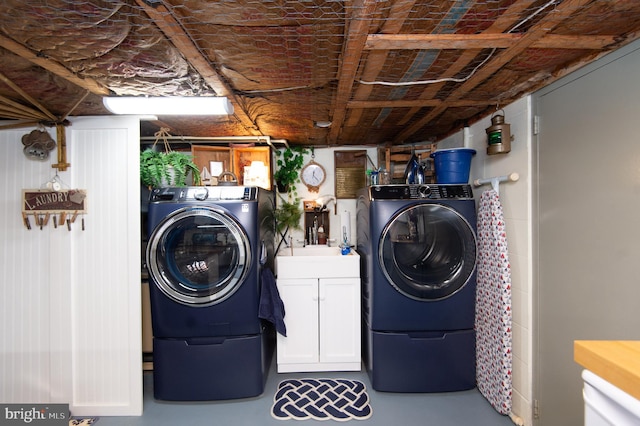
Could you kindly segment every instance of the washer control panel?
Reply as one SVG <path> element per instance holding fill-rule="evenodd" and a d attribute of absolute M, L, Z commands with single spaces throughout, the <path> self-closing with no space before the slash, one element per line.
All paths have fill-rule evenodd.
<path fill-rule="evenodd" d="M 473 197 L 471 186 L 467 184 L 429 184 L 419 185 L 401 184 L 399 185 L 377 185 L 369 187 L 369 192 L 371 200 L 400 200 L 423 199 L 472 199 Z"/>
<path fill-rule="evenodd" d="M 195 187 L 179 187 L 157 188 L 153 190 L 150 197 L 152 202 L 159 201 L 177 202 L 182 201 L 247 201 L 255 200 L 257 196 L 257 188 L 253 187 L 235 186 L 213 186 L 211 187 L 197 186 Z"/>

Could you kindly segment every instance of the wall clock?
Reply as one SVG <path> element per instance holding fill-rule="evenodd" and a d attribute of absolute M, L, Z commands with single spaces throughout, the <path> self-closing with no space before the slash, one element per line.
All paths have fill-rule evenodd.
<path fill-rule="evenodd" d="M 323 166 L 313 160 L 313 154 L 311 161 L 305 165 L 301 171 L 301 180 L 307 187 L 310 192 L 319 192 L 319 188 L 326 178 L 326 172 Z"/>

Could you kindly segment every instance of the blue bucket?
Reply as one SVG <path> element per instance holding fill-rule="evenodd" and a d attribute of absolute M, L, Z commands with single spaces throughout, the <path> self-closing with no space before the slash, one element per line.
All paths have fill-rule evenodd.
<path fill-rule="evenodd" d="M 475 149 L 460 148 L 438 150 L 429 155 L 434 159 L 436 182 L 440 184 L 467 184 L 469 180 L 470 167 L 472 158 L 476 153 Z"/>

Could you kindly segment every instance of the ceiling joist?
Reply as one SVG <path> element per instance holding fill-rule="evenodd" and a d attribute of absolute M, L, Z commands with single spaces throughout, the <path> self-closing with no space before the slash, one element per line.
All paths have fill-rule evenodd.
<path fill-rule="evenodd" d="M 415 100 L 395 100 L 373 101 L 349 101 L 347 104 L 347 108 L 352 109 L 385 108 L 411 108 L 415 107 L 419 108 L 426 107 L 435 107 L 445 104 L 449 107 L 467 107 L 488 106 L 495 105 L 495 102 L 487 101 L 461 100 L 450 102 L 437 99 L 417 99 Z"/>
<path fill-rule="evenodd" d="M 568 18 L 577 10 L 585 5 L 590 0 L 567 0 L 556 6 L 554 11 L 542 18 L 528 30 L 526 34 L 517 41 L 509 48 L 496 52 L 493 58 L 481 68 L 472 76 L 458 87 L 454 91 L 447 99 L 447 103 L 458 100 L 475 88 L 515 57 L 541 39 Z M 423 127 L 446 111 L 447 107 L 443 105 L 434 108 L 422 118 L 406 128 L 395 137 L 394 143 L 399 144 L 411 135 L 417 132 Z"/>
<path fill-rule="evenodd" d="M 22 45 L 7 37 L 0 35 L 0 47 L 4 48 L 25 59 L 62 78 L 97 95 L 109 95 L 109 90 L 95 81 L 89 78 L 83 78 L 79 77 L 68 69 L 60 64 L 52 60 L 42 56 L 36 53 Z"/>
<path fill-rule="evenodd" d="M 277 2 L 258 0 L 210 1 L 142 0 L 127 2 L 82 1 L 82 8 L 76 2 L 44 0 L 0 2 L 0 116 L 17 122 L 59 122 L 64 113 L 80 116 L 108 114 L 99 97 L 111 94 L 134 96 L 226 96 L 234 106 L 235 116 L 216 119 L 181 115 L 140 122 L 141 135 L 151 136 L 161 127 L 170 127 L 173 134 L 211 137 L 268 135 L 295 145 L 329 146 L 363 144 L 413 144 L 428 140 L 439 140 L 493 111 L 495 105 L 503 106 L 640 37 L 640 1 L 562 0 L 366 0 L 334 1 L 314 0 Z M 313 123 L 332 121 L 330 128 L 316 128 Z"/>
<path fill-rule="evenodd" d="M 481 49 L 470 49 L 462 52 L 458 58 L 440 77 L 441 82 L 427 85 L 419 96 L 420 100 L 430 99 L 434 99 L 439 91 L 445 84 L 444 80 L 454 78 L 475 60 Z M 514 26 L 518 17 L 528 8 L 531 7 L 535 0 L 519 0 L 515 2 L 486 29 L 482 34 L 499 34 Z M 403 126 L 410 122 L 415 115 L 420 112 L 420 107 L 413 107 L 408 112 L 398 123 Z"/>
<path fill-rule="evenodd" d="M 254 135 L 262 135 L 256 124 L 247 113 L 239 99 L 228 85 L 223 80 L 207 59 L 203 56 L 198 48 L 173 15 L 163 4 L 155 3 L 153 7 L 148 5 L 144 0 L 136 0 L 136 1 L 164 34 L 169 39 L 182 55 L 201 76 L 211 88 L 215 91 L 217 95 L 227 97 L 234 107 L 234 114 L 240 121 L 244 127 Z"/>
<path fill-rule="evenodd" d="M 366 42 L 369 27 L 373 18 L 377 4 L 377 0 L 362 0 L 354 3 L 352 10 L 353 16 L 350 16 L 347 37 L 342 55 L 335 101 L 334 100 L 332 123 L 331 129 L 327 138 L 327 144 L 332 145 L 336 143 L 346 117 L 347 105 L 350 98 L 363 49 Z"/>
<path fill-rule="evenodd" d="M 397 34 L 402 28 L 415 4 L 415 0 L 399 0 L 393 4 L 388 17 L 383 24 L 382 31 L 385 34 Z M 388 51 L 382 50 L 378 50 L 369 52 L 367 61 L 363 64 L 362 79 L 368 81 L 374 81 L 382 70 L 388 55 Z M 355 90 L 354 96 L 354 100 L 361 101 L 368 99 L 373 90 L 373 85 L 358 85 Z M 357 126 L 362 116 L 362 109 L 352 109 L 347 119 L 346 126 L 351 127 Z"/>
<path fill-rule="evenodd" d="M 440 50 L 453 49 L 473 49 L 496 48 L 504 49 L 509 48 L 525 36 L 521 33 L 493 34 L 482 33 L 484 34 L 432 34 L 416 35 L 394 34 L 372 34 L 368 36 L 365 46 L 365 50 L 419 50 L 436 49 Z M 530 48 L 549 49 L 584 49 L 599 50 L 618 41 L 615 36 L 583 36 L 561 35 L 548 35 L 531 44 Z"/>

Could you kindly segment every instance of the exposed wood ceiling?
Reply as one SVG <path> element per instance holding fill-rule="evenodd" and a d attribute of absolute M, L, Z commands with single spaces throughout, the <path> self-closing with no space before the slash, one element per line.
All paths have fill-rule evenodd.
<path fill-rule="evenodd" d="M 236 110 L 230 117 L 163 116 L 142 124 L 143 134 L 152 135 L 161 127 L 169 127 L 171 135 L 194 136 L 269 136 L 302 145 L 402 144 L 435 141 L 477 119 L 638 38 L 640 27 L 640 0 L 357 0 L 353 1 L 177 0 L 6 0 L 0 4 L 0 116 L 15 126 L 41 122 L 51 125 L 69 115 L 107 115 L 100 98 L 107 95 L 145 95 L 228 96 Z M 315 127 L 314 122 L 332 121 L 329 128 Z"/>

